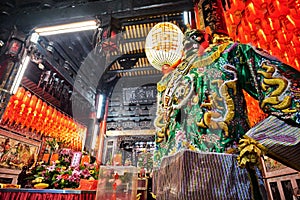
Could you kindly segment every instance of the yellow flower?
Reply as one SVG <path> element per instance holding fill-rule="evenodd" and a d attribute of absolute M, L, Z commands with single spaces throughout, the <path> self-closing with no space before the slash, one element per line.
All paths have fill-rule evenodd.
<path fill-rule="evenodd" d="M 43 189 L 49 187 L 49 184 L 45 183 L 37 183 L 39 184 L 35 184 L 34 187 L 34 188 L 39 189 Z"/>
<path fill-rule="evenodd" d="M 62 166 L 62 169 L 65 170 L 66 168 L 66 166 Z"/>
<path fill-rule="evenodd" d="M 41 183 L 43 181 L 43 177 L 38 177 L 36 178 L 31 182 L 36 183 Z"/>
<path fill-rule="evenodd" d="M 90 175 L 91 174 L 94 174 L 94 170 L 89 170 Z"/>

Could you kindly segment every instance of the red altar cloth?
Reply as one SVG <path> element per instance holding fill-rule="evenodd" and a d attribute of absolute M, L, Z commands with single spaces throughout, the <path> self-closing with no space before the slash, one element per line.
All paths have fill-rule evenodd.
<path fill-rule="evenodd" d="M 43 190 L 37 189 L 0 189 L 0 199 L 3 200 L 94 200 L 96 196 L 96 191 L 92 191 L 72 190 L 53 190 L 41 189 Z"/>

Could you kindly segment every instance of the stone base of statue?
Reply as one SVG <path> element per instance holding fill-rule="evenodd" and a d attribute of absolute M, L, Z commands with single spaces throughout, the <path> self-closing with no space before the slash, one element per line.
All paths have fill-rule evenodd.
<path fill-rule="evenodd" d="M 153 176 L 153 193 L 156 194 L 157 200 L 202 200 L 242 199 L 244 200 L 253 199 L 252 195 L 250 178 L 247 170 L 239 167 L 236 159 L 238 155 L 215 153 L 206 153 L 194 152 L 189 150 L 185 150 L 175 154 L 175 155 L 163 158 L 160 168 L 154 171 Z"/>

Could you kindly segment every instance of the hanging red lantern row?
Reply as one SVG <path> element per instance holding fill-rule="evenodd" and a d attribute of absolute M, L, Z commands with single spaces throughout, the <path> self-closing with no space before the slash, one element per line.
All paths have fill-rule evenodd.
<path fill-rule="evenodd" d="M 34 134 L 36 133 L 46 137 L 51 137 L 63 142 L 65 147 L 71 148 L 75 150 L 81 150 L 83 137 L 86 131 L 86 127 L 75 121 L 70 117 L 62 113 L 52 106 L 43 101 L 39 98 L 31 93 L 30 91 L 26 91 L 23 87 L 19 87 L 19 88 L 15 95 L 12 96 L 2 117 L 1 121 L 1 125 L 16 130 L 21 133 L 26 134 Z"/>
<path fill-rule="evenodd" d="M 248 1 L 240 0 L 230 0 L 230 9 L 225 12 L 225 17 L 228 29 L 229 35 L 233 39 L 242 43 L 248 43 L 268 51 L 272 55 L 289 65 L 300 71 L 300 0 L 246 0 Z M 245 92 L 249 117 L 249 120 L 252 126 L 267 116 L 259 107 L 258 102 Z"/>
<path fill-rule="evenodd" d="M 272 55 L 278 58 L 283 62 L 292 66 L 299 71 L 300 69 L 300 0 L 252 0 L 248 1 L 238 0 L 231 0 L 230 5 L 230 9 L 225 12 L 226 20 L 228 27 L 228 31 L 231 37 L 235 40 L 237 40 L 243 43 L 250 43 L 253 45 L 268 51 Z"/>

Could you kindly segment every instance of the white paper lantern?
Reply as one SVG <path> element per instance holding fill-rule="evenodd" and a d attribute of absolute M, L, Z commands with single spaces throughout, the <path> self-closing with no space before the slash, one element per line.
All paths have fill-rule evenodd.
<path fill-rule="evenodd" d="M 151 29 L 146 38 L 145 49 L 146 55 L 149 62 L 152 66 L 159 70 L 162 70 L 162 65 L 167 64 L 171 66 L 177 62 L 182 57 L 183 43 L 184 34 L 182 32 L 179 27 L 172 23 L 168 22 L 163 22 L 157 24 Z"/>

